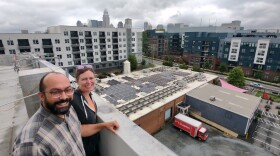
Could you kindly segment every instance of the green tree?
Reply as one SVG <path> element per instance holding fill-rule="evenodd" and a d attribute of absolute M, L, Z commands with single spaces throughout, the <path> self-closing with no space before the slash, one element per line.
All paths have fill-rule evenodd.
<path fill-rule="evenodd" d="M 169 61 L 164 61 L 162 64 L 166 66 L 168 66 L 172 67 L 173 66 L 173 62 Z"/>
<path fill-rule="evenodd" d="M 234 67 L 229 73 L 228 79 L 227 77 L 228 83 L 229 83 L 235 86 L 241 87 L 245 86 L 245 79 L 244 74 L 241 68 L 242 67 Z"/>
<path fill-rule="evenodd" d="M 142 66 L 146 65 L 146 60 L 144 59 L 142 59 L 141 65 L 144 65 Z"/>
<path fill-rule="evenodd" d="M 144 55 L 149 56 L 147 57 L 151 57 L 151 54 L 148 47 L 148 35 L 147 31 L 144 31 L 142 34 L 142 49 L 144 53 Z"/>
<path fill-rule="evenodd" d="M 210 63 L 207 61 L 206 63 L 205 61 L 204 68 L 209 69 L 210 67 Z"/>
<path fill-rule="evenodd" d="M 128 58 L 128 60 L 130 63 L 131 69 L 132 71 L 137 69 L 137 60 L 135 56 L 136 55 L 132 55 L 130 54 Z"/>
<path fill-rule="evenodd" d="M 201 72 L 201 68 L 197 66 L 193 66 L 192 71 Z"/>
<path fill-rule="evenodd" d="M 181 69 L 188 69 L 188 65 L 184 64 L 180 64 L 179 67 Z"/>
<path fill-rule="evenodd" d="M 219 67 L 219 71 L 222 72 L 222 73 L 227 71 L 227 65 L 225 63 L 221 63 Z"/>

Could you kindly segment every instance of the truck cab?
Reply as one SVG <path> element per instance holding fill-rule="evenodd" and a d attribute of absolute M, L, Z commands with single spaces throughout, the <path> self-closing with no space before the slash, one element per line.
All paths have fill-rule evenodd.
<path fill-rule="evenodd" d="M 206 132 L 206 128 L 202 127 L 201 127 L 198 132 L 198 135 L 197 136 L 199 140 L 203 140 L 204 141 L 208 138 L 208 134 Z"/>

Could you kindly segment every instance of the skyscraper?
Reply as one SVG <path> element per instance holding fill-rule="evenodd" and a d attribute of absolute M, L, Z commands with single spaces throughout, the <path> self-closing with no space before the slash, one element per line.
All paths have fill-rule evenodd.
<path fill-rule="evenodd" d="M 107 27 L 106 28 L 110 27 L 110 20 L 109 15 L 107 9 L 104 10 L 103 19 L 103 27 Z"/>
<path fill-rule="evenodd" d="M 132 19 L 127 18 L 126 20 L 125 18 L 125 23 L 124 27 L 127 28 L 132 28 Z"/>
<path fill-rule="evenodd" d="M 123 28 L 124 27 L 122 21 L 119 21 L 118 24 L 118 28 Z"/>
<path fill-rule="evenodd" d="M 144 22 L 144 30 L 147 30 L 148 26 L 148 22 Z"/>

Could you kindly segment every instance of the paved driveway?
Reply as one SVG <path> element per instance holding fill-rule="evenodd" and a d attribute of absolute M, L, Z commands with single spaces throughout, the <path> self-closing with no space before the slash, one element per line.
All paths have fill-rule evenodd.
<path fill-rule="evenodd" d="M 204 127 L 208 130 L 209 137 L 204 143 L 195 138 L 192 138 L 188 133 L 181 131 L 173 126 L 172 123 L 168 123 L 162 130 L 153 136 L 173 151 L 180 156 L 214 156 L 212 155 L 219 156 L 258 156 L 271 156 L 274 155 L 264 149 L 241 140 L 235 138 L 231 138 L 224 136 L 221 132 L 210 126 L 204 124 Z"/>

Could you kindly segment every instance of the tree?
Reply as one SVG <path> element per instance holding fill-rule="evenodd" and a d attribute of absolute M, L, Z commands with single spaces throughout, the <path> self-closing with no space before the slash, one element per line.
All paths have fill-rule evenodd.
<path fill-rule="evenodd" d="M 210 64 L 209 61 L 205 62 L 204 67 L 204 68 L 209 69 L 210 68 Z"/>
<path fill-rule="evenodd" d="M 146 65 L 146 60 L 144 59 L 142 59 L 141 65 L 144 65 L 142 66 Z"/>
<path fill-rule="evenodd" d="M 219 71 L 222 72 L 222 73 L 227 71 L 227 65 L 225 63 L 221 63 L 219 67 Z"/>
<path fill-rule="evenodd" d="M 241 68 L 242 67 L 234 67 L 229 73 L 228 79 L 227 77 L 228 83 L 229 83 L 235 86 L 241 87 L 245 86 L 245 79 L 244 74 Z"/>
<path fill-rule="evenodd" d="M 162 64 L 166 66 L 168 66 L 172 67 L 173 66 L 173 62 L 169 61 L 164 61 Z"/>
<path fill-rule="evenodd" d="M 137 60 L 135 56 L 136 55 L 132 55 L 130 54 L 128 58 L 128 60 L 130 63 L 131 69 L 132 71 L 137 69 Z"/>
<path fill-rule="evenodd" d="M 201 71 L 200 67 L 196 66 L 193 66 L 192 71 L 201 72 Z"/>
<path fill-rule="evenodd" d="M 142 50 L 146 56 L 151 57 L 151 54 L 148 47 L 148 35 L 147 31 L 144 31 L 142 34 Z"/>
<path fill-rule="evenodd" d="M 181 69 L 188 69 L 188 65 L 184 64 L 180 64 L 179 67 Z"/>

